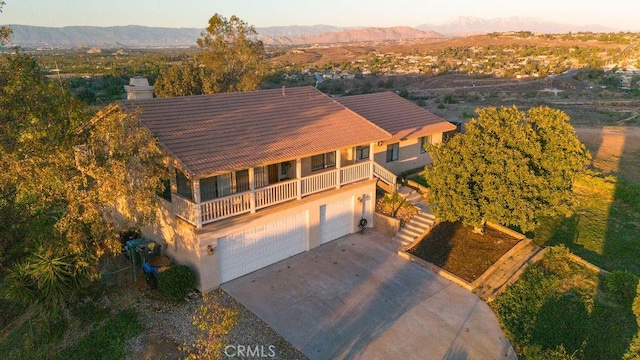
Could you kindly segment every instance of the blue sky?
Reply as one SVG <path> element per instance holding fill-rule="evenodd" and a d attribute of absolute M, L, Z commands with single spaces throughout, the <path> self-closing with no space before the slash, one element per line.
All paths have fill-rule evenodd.
<path fill-rule="evenodd" d="M 484 18 L 519 16 L 543 18 L 552 21 L 581 25 L 596 24 L 627 30 L 640 31 L 640 1 L 630 0 L 595 1 L 591 0 L 574 1 L 570 0 L 486 0 L 482 1 L 474 0 L 397 0 L 393 1 L 365 0 L 149 0 L 4 0 L 6 3 L 0 16 L 0 24 L 19 24 L 57 27 L 75 25 L 109 26 L 132 25 L 205 28 L 209 18 L 216 12 L 228 17 L 235 15 L 257 27 L 289 25 L 308 25 L 323 24 L 341 26 L 414 26 L 426 23 L 441 23 L 458 16 L 470 16 Z"/>

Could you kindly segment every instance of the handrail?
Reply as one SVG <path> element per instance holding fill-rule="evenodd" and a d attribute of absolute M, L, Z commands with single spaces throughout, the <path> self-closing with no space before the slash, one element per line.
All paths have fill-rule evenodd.
<path fill-rule="evenodd" d="M 397 176 L 377 163 L 375 161 L 374 163 L 373 170 L 373 174 L 384 182 L 388 184 L 388 185 L 395 186 L 397 181 Z"/>
<path fill-rule="evenodd" d="M 261 188 L 255 190 L 255 208 L 258 209 L 266 207 L 290 200 L 297 198 L 297 180 L 295 179 L 289 181 L 277 183 L 276 184 Z"/>

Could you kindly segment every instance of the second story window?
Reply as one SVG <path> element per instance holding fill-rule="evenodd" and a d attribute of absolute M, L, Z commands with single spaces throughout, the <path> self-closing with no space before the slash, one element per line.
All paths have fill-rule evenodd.
<path fill-rule="evenodd" d="M 420 153 L 424 153 L 427 152 L 426 147 L 427 145 L 432 144 L 432 136 L 430 135 L 428 136 L 420 137 Z"/>
<path fill-rule="evenodd" d="M 162 190 L 157 192 L 158 196 L 170 202 L 172 201 L 171 196 L 171 187 L 170 180 L 166 179 L 167 180 L 162 180 Z"/>
<path fill-rule="evenodd" d="M 369 158 L 370 147 L 368 146 L 359 146 L 357 147 L 356 148 L 356 161 L 368 160 Z"/>
<path fill-rule="evenodd" d="M 311 165 L 312 171 L 320 170 L 327 168 L 335 167 L 336 163 L 336 151 L 323 154 L 312 156 L 311 161 Z"/>
<path fill-rule="evenodd" d="M 183 197 L 189 200 L 193 201 L 192 185 L 192 181 L 186 177 L 184 173 L 176 169 L 176 177 L 177 193 Z"/>
<path fill-rule="evenodd" d="M 390 162 L 398 160 L 399 156 L 399 143 L 393 143 L 395 144 L 390 144 L 387 146 L 386 157 L 386 162 Z"/>

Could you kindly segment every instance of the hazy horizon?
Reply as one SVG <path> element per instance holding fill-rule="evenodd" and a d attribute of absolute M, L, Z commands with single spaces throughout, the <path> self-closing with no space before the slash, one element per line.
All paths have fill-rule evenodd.
<path fill-rule="evenodd" d="M 395 6 L 391 7 L 388 2 L 353 0 L 346 2 L 309 0 L 305 1 L 281 0 L 262 1 L 258 0 L 225 0 L 221 1 L 191 0 L 181 5 L 169 0 L 138 0 L 134 2 L 123 0 L 114 0 L 107 2 L 97 2 L 82 0 L 70 0 L 58 2 L 49 0 L 6 0 L 0 16 L 0 24 L 9 24 L 51 27 L 80 26 L 97 26 L 101 27 L 133 25 L 174 28 L 205 28 L 209 19 L 215 12 L 227 17 L 234 15 L 257 27 L 326 25 L 344 27 L 367 27 L 418 26 L 426 23 L 435 24 L 444 24 L 459 17 L 470 17 L 490 20 L 497 18 L 522 17 L 540 19 L 551 22 L 581 26 L 596 25 L 622 30 L 640 31 L 637 15 L 640 11 L 640 2 L 615 1 L 604 4 L 599 1 L 559 1 L 543 0 L 525 3 L 503 0 L 479 2 L 468 0 L 430 5 L 420 0 L 402 0 L 394 2 Z"/>

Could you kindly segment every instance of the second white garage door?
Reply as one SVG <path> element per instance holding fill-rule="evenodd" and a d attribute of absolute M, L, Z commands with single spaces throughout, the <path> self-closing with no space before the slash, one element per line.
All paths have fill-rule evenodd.
<path fill-rule="evenodd" d="M 320 243 L 323 244 L 349 234 L 352 232 L 353 222 L 353 208 L 351 199 L 344 199 L 337 202 L 327 204 L 320 207 Z"/>
<path fill-rule="evenodd" d="M 220 283 L 226 282 L 287 258 L 307 250 L 306 231 L 306 222 L 304 214 L 298 214 L 276 221 L 272 222 L 235 234 L 223 237 L 218 240 L 218 250 L 220 273 Z"/>

